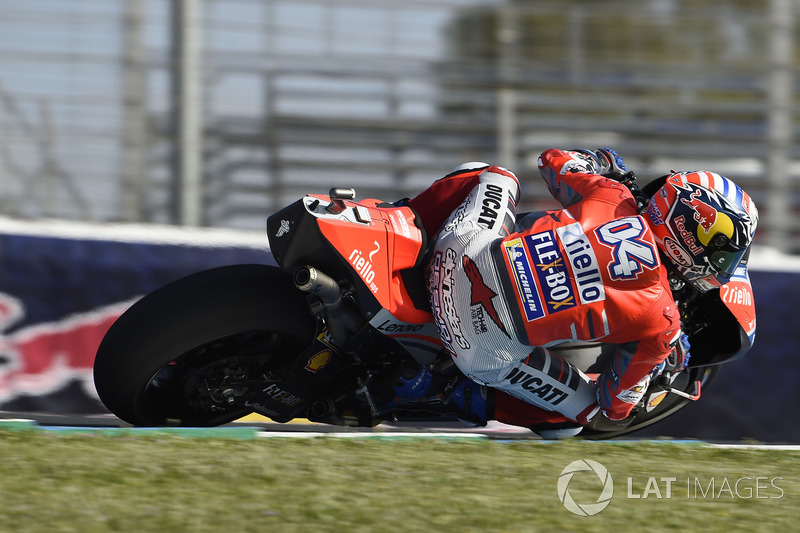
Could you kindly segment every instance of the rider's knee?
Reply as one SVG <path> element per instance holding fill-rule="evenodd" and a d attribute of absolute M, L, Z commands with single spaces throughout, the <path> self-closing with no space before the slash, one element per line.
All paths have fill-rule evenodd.
<path fill-rule="evenodd" d="M 471 379 L 479 384 L 494 388 L 499 388 L 518 363 L 514 360 L 486 352 L 475 357 L 461 357 L 453 358 L 460 370 Z"/>

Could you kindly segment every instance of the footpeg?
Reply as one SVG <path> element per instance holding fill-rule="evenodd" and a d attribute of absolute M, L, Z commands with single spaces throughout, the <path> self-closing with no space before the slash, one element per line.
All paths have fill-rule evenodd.
<path fill-rule="evenodd" d="M 658 385 L 669 393 L 675 394 L 681 397 L 694 401 L 699 399 L 701 395 L 701 384 L 700 380 L 694 380 L 694 389 L 691 394 L 671 387 L 669 379 L 665 376 L 662 376 L 659 381 Z"/>

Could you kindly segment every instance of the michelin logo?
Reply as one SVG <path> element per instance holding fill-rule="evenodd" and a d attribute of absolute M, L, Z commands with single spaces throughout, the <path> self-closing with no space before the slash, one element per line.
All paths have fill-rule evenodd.
<path fill-rule="evenodd" d="M 529 260 L 524 250 L 524 246 L 520 237 L 503 243 L 504 248 L 510 262 L 519 294 L 523 303 L 523 309 L 525 313 L 527 321 L 532 321 L 543 317 L 545 313 L 534 280 Z"/>

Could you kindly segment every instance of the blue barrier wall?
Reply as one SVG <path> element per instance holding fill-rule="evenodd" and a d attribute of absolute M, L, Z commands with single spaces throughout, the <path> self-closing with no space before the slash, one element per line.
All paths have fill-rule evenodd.
<path fill-rule="evenodd" d="M 197 245 L 198 239 L 187 240 L 181 233 L 174 243 L 163 243 L 26 235 L 0 234 L 0 410 L 57 413 L 96 413 L 105 411 L 93 388 L 92 362 L 101 339 L 114 320 L 136 299 L 168 282 L 197 271 L 224 265 L 242 263 L 275 264 L 268 250 L 266 235 L 252 239 L 252 245 L 226 246 L 218 244 Z"/>
<path fill-rule="evenodd" d="M 749 438 L 773 442 L 800 442 L 800 388 L 797 383 L 800 378 L 800 315 L 797 310 L 800 299 L 800 273 L 790 272 L 753 270 L 750 274 L 756 303 L 757 323 L 756 339 L 753 349 L 741 358 L 723 366 L 716 380 L 695 404 L 687 406 L 681 413 L 636 434 L 655 436 L 659 435 L 721 440 Z"/>
<path fill-rule="evenodd" d="M 251 243 L 235 245 L 208 245 L 201 234 L 191 242 L 164 243 L 0 233 L 0 410 L 83 414 L 105 412 L 92 387 L 91 368 L 96 348 L 109 325 L 136 298 L 172 280 L 200 270 L 228 264 L 247 263 L 275 264 L 267 250 L 266 238 L 253 238 Z M 796 345 L 800 337 L 800 319 L 795 307 L 800 300 L 800 277 L 796 272 L 751 271 L 756 303 L 758 325 L 755 348 L 739 360 L 724 366 L 719 378 L 707 389 L 700 400 L 676 415 L 637 434 L 641 436 L 670 436 L 721 440 L 749 438 L 773 442 L 800 442 L 800 388 L 794 383 L 800 375 L 800 359 Z"/>

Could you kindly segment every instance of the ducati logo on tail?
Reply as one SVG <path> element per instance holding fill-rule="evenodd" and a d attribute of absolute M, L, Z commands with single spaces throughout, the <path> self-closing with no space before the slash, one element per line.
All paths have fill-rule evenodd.
<path fill-rule="evenodd" d="M 472 289 L 471 294 L 471 306 L 479 305 L 483 307 L 491 319 L 504 334 L 510 338 L 504 324 L 500 321 L 499 316 L 492 300 L 498 294 L 486 285 L 478 268 L 474 261 L 467 256 L 463 256 L 463 262 L 464 270 L 471 284 Z"/>

